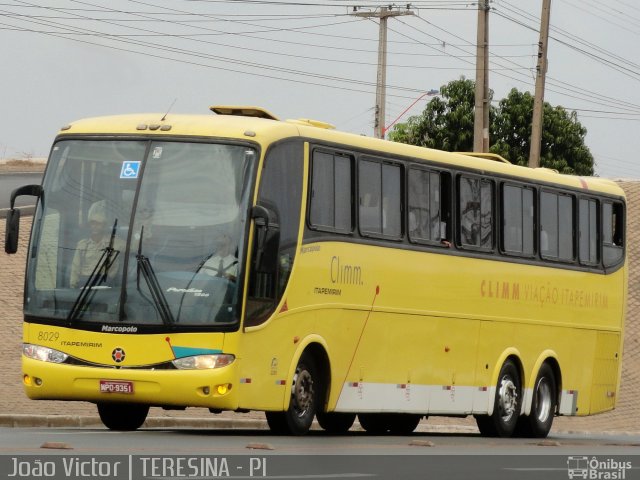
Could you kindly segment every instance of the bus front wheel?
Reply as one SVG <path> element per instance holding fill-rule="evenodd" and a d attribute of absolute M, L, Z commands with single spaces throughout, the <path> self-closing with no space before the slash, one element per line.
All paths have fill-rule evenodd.
<path fill-rule="evenodd" d="M 321 386 L 314 360 L 307 352 L 300 358 L 292 380 L 289 405 L 288 409 L 283 412 L 265 412 L 268 424 L 273 433 L 282 434 L 305 435 L 310 428 L 316 413 L 320 396 Z"/>
<path fill-rule="evenodd" d="M 497 437 L 509 437 L 513 434 L 520 415 L 522 403 L 522 384 L 518 368 L 512 360 L 506 360 L 499 373 L 492 415 L 480 415 L 476 416 L 476 421 L 481 434 L 484 436 Z"/>
<path fill-rule="evenodd" d="M 100 418 L 103 424 L 111 430 L 122 431 L 133 431 L 142 426 L 145 421 L 149 411 L 149 405 L 118 403 L 98 403 L 97 407 Z"/>

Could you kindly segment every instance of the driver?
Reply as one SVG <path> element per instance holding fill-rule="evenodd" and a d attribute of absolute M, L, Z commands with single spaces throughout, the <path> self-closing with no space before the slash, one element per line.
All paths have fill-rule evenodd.
<path fill-rule="evenodd" d="M 229 235 L 225 233 L 218 235 L 214 243 L 214 255 L 207 260 L 202 267 L 205 272 L 213 276 L 226 278 L 231 281 L 235 281 L 238 274 L 238 260 L 234 254 L 235 247 Z"/>

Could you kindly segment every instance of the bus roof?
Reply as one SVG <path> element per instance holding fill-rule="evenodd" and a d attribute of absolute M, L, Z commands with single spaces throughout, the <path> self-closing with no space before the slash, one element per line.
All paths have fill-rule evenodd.
<path fill-rule="evenodd" d="M 355 148 L 361 151 L 368 151 L 373 155 L 391 155 L 432 162 L 442 166 L 475 170 L 482 174 L 496 174 L 520 179 L 566 186 L 574 189 L 591 190 L 618 196 L 624 196 L 622 189 L 613 181 L 596 177 L 582 177 L 561 174 L 546 168 L 533 169 L 499 161 L 494 156 L 469 152 L 454 153 L 403 144 L 334 130 L 332 125 L 323 122 L 307 119 L 281 121 L 265 110 L 257 107 L 234 107 L 210 107 L 218 115 L 194 115 L 147 113 L 88 118 L 71 123 L 61 129 L 60 136 L 75 135 L 110 135 L 188 136 L 243 139 L 257 142 L 264 145 L 289 137 L 300 137 Z"/>

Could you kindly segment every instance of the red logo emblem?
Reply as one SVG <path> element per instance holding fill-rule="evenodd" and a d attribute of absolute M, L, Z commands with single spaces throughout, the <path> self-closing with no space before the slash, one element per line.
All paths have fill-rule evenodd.
<path fill-rule="evenodd" d="M 115 362 L 117 363 L 121 363 L 125 358 L 125 353 L 123 349 L 118 347 L 119 348 L 114 349 L 112 353 L 112 357 Z"/>

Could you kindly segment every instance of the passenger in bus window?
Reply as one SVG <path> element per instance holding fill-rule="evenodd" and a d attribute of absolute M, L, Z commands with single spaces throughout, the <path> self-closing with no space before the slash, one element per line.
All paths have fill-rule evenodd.
<path fill-rule="evenodd" d="M 229 234 L 223 233 L 218 236 L 214 243 L 214 255 L 209 258 L 202 266 L 203 271 L 213 276 L 226 278 L 231 281 L 235 281 L 238 274 L 238 260 L 235 255 L 235 247 Z"/>
<path fill-rule="evenodd" d="M 89 226 L 89 238 L 81 239 L 77 244 L 71 267 L 70 280 L 70 287 L 75 288 L 82 287 L 87 281 L 102 257 L 110 243 L 111 237 L 111 230 L 107 222 L 107 211 L 105 201 L 97 201 L 89 208 L 87 222 Z M 115 250 L 111 258 L 111 263 L 107 269 L 107 278 L 111 279 L 115 278 L 117 271 L 117 256 L 123 249 L 124 245 L 121 239 L 115 238 L 113 246 Z"/>
<path fill-rule="evenodd" d="M 447 223 L 443 221 L 439 221 L 440 233 L 439 231 L 440 238 L 440 244 L 447 248 L 451 248 L 451 243 L 447 238 Z"/>

